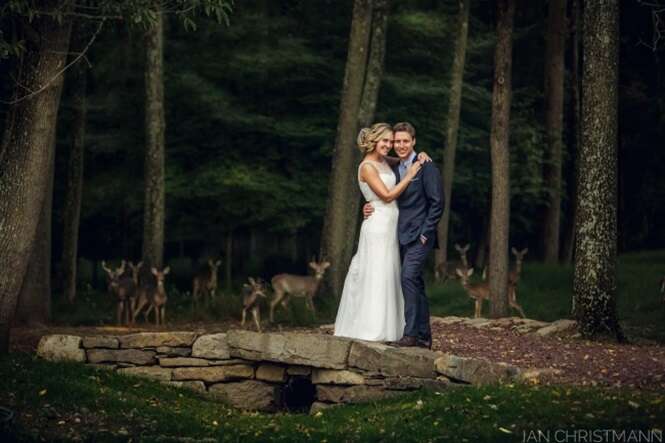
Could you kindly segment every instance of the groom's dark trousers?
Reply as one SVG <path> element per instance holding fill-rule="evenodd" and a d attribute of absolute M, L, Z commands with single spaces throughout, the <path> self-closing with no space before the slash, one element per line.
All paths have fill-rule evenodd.
<path fill-rule="evenodd" d="M 437 225 L 443 211 L 444 198 L 441 175 L 433 162 L 427 162 L 398 199 L 399 212 L 398 227 L 398 236 L 402 261 L 401 281 L 405 304 L 405 324 L 404 335 L 414 337 L 424 341 L 432 340 L 429 318 L 429 305 L 425 290 L 424 280 L 422 274 L 426 259 L 433 248 L 438 247 L 437 236 Z M 421 235 L 427 239 L 424 245 L 421 240 Z M 399 172 L 395 167 L 395 173 L 399 181 Z"/>
<path fill-rule="evenodd" d="M 431 340 L 430 318 L 429 305 L 425 289 L 425 285 L 423 277 L 423 271 L 425 263 L 430 251 L 433 249 L 434 239 L 428 239 L 424 246 L 420 240 L 416 240 L 408 245 L 400 247 L 400 253 L 402 260 L 401 279 L 401 283 L 405 304 L 405 326 L 404 335 L 409 336 L 416 337 L 421 340 L 427 341 Z"/>

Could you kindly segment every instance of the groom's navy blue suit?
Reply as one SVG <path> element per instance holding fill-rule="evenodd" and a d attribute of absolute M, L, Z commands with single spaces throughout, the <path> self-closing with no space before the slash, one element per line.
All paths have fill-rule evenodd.
<path fill-rule="evenodd" d="M 400 255 L 402 260 L 401 281 L 405 304 L 405 318 L 406 322 L 404 335 L 414 337 L 423 341 L 431 341 L 431 333 L 429 315 L 429 306 L 422 273 L 427 256 L 434 247 L 438 248 L 437 225 L 443 211 L 444 202 L 441 175 L 433 162 L 425 162 L 417 175 L 397 200 L 399 208 L 398 231 L 398 237 L 400 245 Z M 401 179 L 397 164 L 394 169 L 398 181 Z M 427 239 L 424 245 L 420 240 L 421 235 Z"/>

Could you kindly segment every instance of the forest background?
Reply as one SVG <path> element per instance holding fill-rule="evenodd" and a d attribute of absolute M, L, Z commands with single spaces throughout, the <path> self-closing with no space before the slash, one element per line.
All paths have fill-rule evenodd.
<path fill-rule="evenodd" d="M 183 29 L 177 17 L 167 17 L 165 22 L 164 75 L 166 131 L 166 209 L 164 262 L 175 270 L 171 283 L 185 290 L 197 265 L 209 257 L 222 257 L 222 285 L 243 282 L 248 275 L 270 276 L 283 271 L 306 273 L 306 261 L 319 251 L 346 58 L 353 2 L 344 0 L 259 0 L 235 2 L 229 25 L 201 19 L 195 32 Z M 88 53 L 86 146 L 79 246 L 79 281 L 101 289 L 106 286 L 99 264 L 100 260 L 140 259 L 143 230 L 143 163 L 145 155 L 143 38 L 122 22 L 108 21 Z M 618 247 L 620 252 L 665 248 L 665 202 L 665 147 L 665 70 L 662 60 L 662 46 L 654 29 L 652 8 L 635 0 L 621 3 L 619 106 L 619 164 Z M 417 150 L 425 150 L 440 167 L 442 161 L 448 104 L 449 84 L 458 13 L 457 1 L 406 0 L 393 5 L 389 14 L 385 67 L 374 121 L 411 121 L 417 129 Z M 543 88 L 547 2 L 521 2 L 516 12 L 513 57 L 513 94 L 510 137 L 510 246 L 529 247 L 531 258 L 542 256 L 542 209 L 549 189 L 543 179 L 546 150 Z M 491 176 L 490 137 L 493 57 L 496 39 L 493 1 L 472 2 L 453 191 L 449 245 L 470 242 L 472 260 L 481 265 L 488 239 Z M 58 121 L 52 226 L 52 260 L 56 277 L 63 243 L 63 209 L 71 131 L 73 95 L 66 80 Z M 571 185 L 574 181 L 574 118 L 570 108 L 570 44 L 568 39 L 566 80 L 561 243 L 564 262 L 572 240 Z M 0 83 L 0 97 L 7 101 L 14 85 L 10 80 Z M 2 59 L 2 79 L 8 79 L 14 59 Z M 4 129 L 6 107 L 0 105 L 0 130 Z"/>

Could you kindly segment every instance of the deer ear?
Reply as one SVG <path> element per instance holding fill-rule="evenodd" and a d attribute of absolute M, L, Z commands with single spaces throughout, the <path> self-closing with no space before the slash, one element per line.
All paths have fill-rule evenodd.
<path fill-rule="evenodd" d="M 153 267 L 151 268 L 151 272 L 153 275 L 157 275 L 157 271 L 155 267 Z"/>
<path fill-rule="evenodd" d="M 310 268 L 315 269 L 316 269 L 315 264 L 313 261 L 310 261 L 308 264 Z"/>
<path fill-rule="evenodd" d="M 468 243 L 462 248 L 464 252 L 468 251 L 470 247 L 470 243 Z"/>
<path fill-rule="evenodd" d="M 217 260 L 215 264 L 217 265 L 215 266 L 220 266 L 221 265 L 221 261 L 219 260 Z"/>
<path fill-rule="evenodd" d="M 144 263 L 142 262 L 144 261 L 140 261 L 137 265 L 137 269 L 138 268 L 142 267 Z"/>
<path fill-rule="evenodd" d="M 528 248 L 524 248 L 522 253 L 525 254 L 528 252 Z"/>
<path fill-rule="evenodd" d="M 330 267 L 331 263 L 327 261 L 323 262 L 323 268 L 326 269 L 329 267 Z"/>
<path fill-rule="evenodd" d="M 465 276 L 464 275 L 461 269 L 460 268 L 456 268 L 456 274 L 461 277 Z"/>
<path fill-rule="evenodd" d="M 163 274 L 168 274 L 170 271 L 170 266 L 168 266 L 163 270 Z"/>
<path fill-rule="evenodd" d="M 518 253 L 517 250 L 513 247 L 511 247 L 511 252 L 515 255 L 519 254 Z"/>
<path fill-rule="evenodd" d="M 474 270 L 474 268 L 470 268 L 469 270 L 468 268 L 467 275 L 467 276 L 471 276 L 473 274 Z"/>
<path fill-rule="evenodd" d="M 256 283 L 255 279 L 253 277 L 249 277 L 248 280 L 249 281 L 251 285 L 255 285 Z"/>

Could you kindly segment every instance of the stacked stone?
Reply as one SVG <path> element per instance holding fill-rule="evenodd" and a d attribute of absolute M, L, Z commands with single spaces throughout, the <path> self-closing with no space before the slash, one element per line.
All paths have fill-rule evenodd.
<path fill-rule="evenodd" d="M 72 360 L 130 375 L 149 377 L 170 385 L 189 388 L 212 395 L 240 408 L 268 411 L 280 409 L 284 404 L 285 388 L 296 379 L 305 380 L 314 386 L 313 411 L 333 405 L 371 401 L 422 388 L 439 390 L 454 385 L 492 383 L 513 380 L 520 374 L 517 368 L 480 359 L 458 357 L 420 348 L 397 348 L 378 343 L 351 340 L 324 334 L 292 333 L 259 333 L 241 330 L 233 330 L 226 333 L 199 335 L 193 332 L 161 332 L 124 335 L 79 337 L 68 335 L 52 335 L 43 337 L 38 348 L 38 355 L 49 360 Z"/>

